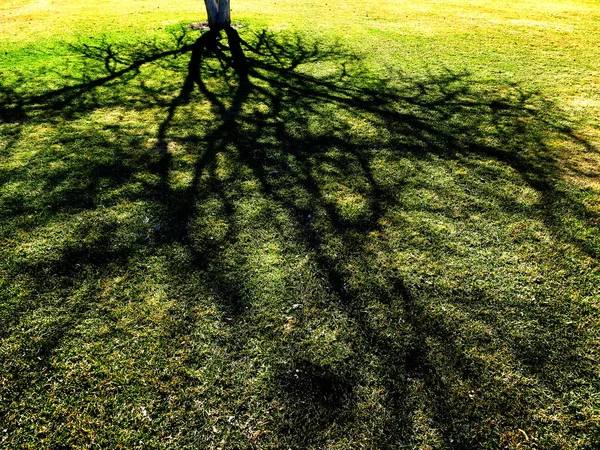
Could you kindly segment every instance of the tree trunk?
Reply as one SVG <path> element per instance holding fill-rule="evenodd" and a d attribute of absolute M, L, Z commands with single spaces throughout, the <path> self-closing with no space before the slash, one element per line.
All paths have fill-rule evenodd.
<path fill-rule="evenodd" d="M 212 31 L 219 31 L 228 28 L 230 25 L 230 0 L 204 0 L 207 12 L 209 26 Z"/>
<path fill-rule="evenodd" d="M 248 64 L 242 49 L 240 37 L 236 30 L 231 27 L 230 12 L 230 0 L 204 0 L 207 12 L 208 20 L 210 31 L 198 39 L 190 63 L 189 71 L 191 79 L 198 80 L 199 75 L 198 71 L 201 54 L 206 50 L 210 50 L 211 46 L 216 42 L 221 30 L 225 30 L 227 35 L 228 42 L 232 57 L 232 67 L 238 74 L 242 80 L 247 80 L 248 72 Z"/>
<path fill-rule="evenodd" d="M 219 0 L 219 6 L 218 23 L 220 27 L 225 29 L 229 27 L 231 23 L 230 18 L 230 0 Z"/>
<path fill-rule="evenodd" d="M 217 26 L 218 22 L 218 17 L 219 7 L 218 0 L 204 0 L 207 12 L 208 20 L 209 27 L 212 29 Z"/>

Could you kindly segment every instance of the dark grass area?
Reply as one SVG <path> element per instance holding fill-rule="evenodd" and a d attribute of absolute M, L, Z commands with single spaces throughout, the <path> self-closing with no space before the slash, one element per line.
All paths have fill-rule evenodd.
<path fill-rule="evenodd" d="M 2 255 L 0 413 L 4 444 L 15 447 L 268 448 L 595 448 L 600 445 L 598 422 L 598 217 L 588 205 L 594 194 L 567 179 L 581 175 L 560 160 L 563 146 L 596 154 L 594 146 L 581 138 L 551 101 L 516 84 L 480 82 L 469 73 L 445 70 L 410 76 L 395 72 L 378 78 L 360 65 L 360 57 L 339 45 L 292 34 L 243 32 L 247 71 L 236 73 L 227 45 L 220 39 L 203 53 L 184 30 L 171 46 L 94 42 L 69 49 L 82 62 L 80 75 L 69 78 L 57 70 L 54 89 L 37 84 L 35 72 L 3 84 L 0 93 Z"/>

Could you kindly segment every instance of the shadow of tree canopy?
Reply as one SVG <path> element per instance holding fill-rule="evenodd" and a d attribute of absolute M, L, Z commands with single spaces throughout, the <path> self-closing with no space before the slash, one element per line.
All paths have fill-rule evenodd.
<path fill-rule="evenodd" d="M 552 104 L 512 83 L 485 83 L 468 74 L 445 70 L 418 76 L 390 73 L 382 77 L 361 69 L 360 58 L 341 45 L 318 42 L 299 35 L 245 32 L 242 44 L 248 63 L 248 74 L 236 75 L 226 43 L 219 39 L 207 49 L 182 31 L 173 46 L 100 42 L 70 49 L 83 59 L 80 79 L 60 75 L 64 85 L 46 90 L 25 76 L 0 87 L 0 149 L 3 156 L 1 217 L 5 222 L 7 291 L 0 335 L 15 345 L 4 352 L 3 397 L 18 405 L 41 377 L 59 373 L 53 359 L 80 326 L 92 317 L 110 324 L 110 338 L 128 339 L 103 299 L 103 279 L 142 271 L 146 261 L 158 261 L 160 271 L 151 276 L 171 298 L 164 322 L 144 324 L 178 344 L 199 330 L 199 292 L 215 305 L 219 331 L 208 340 L 223 349 L 219 382 L 199 395 L 214 409 L 235 418 L 219 426 L 219 436 L 250 448 L 335 448 L 363 446 L 375 448 L 511 448 L 518 445 L 543 448 L 592 447 L 600 442 L 593 417 L 597 407 L 597 362 L 589 350 L 593 338 L 568 319 L 594 315 L 592 303 L 573 300 L 594 298 L 593 273 L 582 273 L 578 258 L 598 267 L 598 216 L 586 205 L 586 191 L 565 181 L 576 169 L 562 164 L 559 149 L 570 146 L 594 153 L 598 150 L 578 136 Z M 181 418 L 169 419 L 172 392 L 158 390 L 152 431 L 184 429 L 189 419 L 205 437 L 180 436 L 180 446 L 211 443 L 213 422 L 184 398 Z M 184 391 L 197 380 L 188 376 L 206 367 L 205 348 L 191 346 L 179 368 L 186 373 L 174 389 Z M 55 320 L 39 325 L 39 335 L 11 340 L 21 322 L 49 311 L 60 311 Z M 130 302 L 142 297 L 148 278 L 134 279 Z"/>

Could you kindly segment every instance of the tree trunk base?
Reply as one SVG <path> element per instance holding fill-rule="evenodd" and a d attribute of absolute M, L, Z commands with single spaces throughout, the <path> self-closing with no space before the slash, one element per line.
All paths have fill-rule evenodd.
<path fill-rule="evenodd" d="M 207 32 L 201 35 L 194 44 L 188 70 L 190 77 L 196 82 L 200 82 L 200 65 L 202 56 L 215 50 L 217 46 L 217 40 L 220 34 L 221 29 L 209 28 Z M 233 26 L 227 25 L 222 28 L 226 33 L 232 60 L 231 66 L 241 79 L 247 79 L 249 66 L 241 45 L 242 41 L 237 31 Z"/>
<path fill-rule="evenodd" d="M 194 23 L 192 23 L 187 27 L 191 30 L 200 31 L 209 31 L 210 27 L 208 22 L 198 22 Z M 245 25 L 241 24 L 231 24 L 230 27 L 237 30 L 245 27 Z"/>

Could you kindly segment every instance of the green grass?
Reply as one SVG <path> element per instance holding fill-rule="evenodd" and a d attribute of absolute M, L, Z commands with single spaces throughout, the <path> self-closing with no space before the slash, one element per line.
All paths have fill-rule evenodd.
<path fill-rule="evenodd" d="M 600 137 L 599 4 L 594 1 L 537 2 L 389 1 L 373 12 L 374 2 L 279 2 L 234 1 L 233 9 L 251 66 L 247 81 L 232 71 L 225 40 L 200 62 L 201 83 L 187 84 L 192 45 L 199 35 L 187 25 L 204 19 L 201 3 L 103 2 L 4 2 L 0 15 L 0 103 L 0 448 L 241 448 L 592 449 L 600 447 Z"/>

